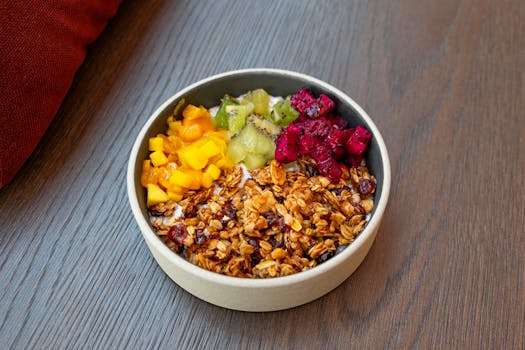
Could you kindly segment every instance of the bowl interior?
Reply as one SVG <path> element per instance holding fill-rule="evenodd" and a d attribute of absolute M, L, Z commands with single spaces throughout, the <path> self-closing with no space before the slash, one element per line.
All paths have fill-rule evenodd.
<path fill-rule="evenodd" d="M 384 159 L 385 155 L 381 153 L 379 142 L 381 138 L 377 129 L 365 112 L 352 100 L 339 90 L 317 79 L 301 74 L 284 71 L 262 69 L 231 72 L 209 78 L 188 87 L 175 95 L 156 111 L 145 130 L 137 155 L 134 172 L 135 176 L 134 181 L 136 194 L 142 213 L 149 223 L 146 201 L 146 191 L 140 184 L 140 176 L 142 169 L 142 160 L 148 157 L 148 139 L 159 133 L 166 133 L 167 126 L 166 121 L 182 98 L 186 104 L 202 105 L 208 108 L 218 105 L 222 97 L 227 93 L 233 96 L 238 96 L 250 90 L 261 88 L 265 89 L 270 95 L 285 97 L 304 87 L 308 88 L 316 95 L 323 93 L 332 98 L 337 106 L 336 113 L 348 121 L 350 126 L 362 125 L 371 131 L 374 136 L 367 150 L 366 158 L 368 167 L 377 180 L 377 186 L 374 198 L 374 205 L 373 215 L 381 198 L 384 176 Z"/>

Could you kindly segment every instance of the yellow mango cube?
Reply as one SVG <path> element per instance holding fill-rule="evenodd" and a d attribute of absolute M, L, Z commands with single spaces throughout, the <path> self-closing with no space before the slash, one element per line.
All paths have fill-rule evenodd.
<path fill-rule="evenodd" d="M 208 161 L 208 157 L 200 151 L 200 149 L 196 147 L 188 146 L 178 151 L 177 153 L 182 164 L 190 168 L 197 170 L 203 169 L 207 165 Z"/>
<path fill-rule="evenodd" d="M 214 141 L 210 140 L 209 140 L 203 144 L 199 149 L 203 155 L 204 156 L 208 159 L 217 155 L 221 153 L 221 150 Z"/>
<path fill-rule="evenodd" d="M 183 199 L 183 194 L 175 192 L 168 191 L 167 194 L 169 198 L 170 199 L 176 202 L 178 202 Z"/>
<path fill-rule="evenodd" d="M 208 174 L 203 172 L 201 182 L 202 186 L 206 188 L 210 188 L 212 186 L 214 179 Z"/>
<path fill-rule="evenodd" d="M 163 149 L 163 139 L 160 137 L 153 137 L 149 139 L 149 150 L 152 151 L 162 151 Z"/>
<path fill-rule="evenodd" d="M 172 174 L 169 179 L 169 182 L 173 185 L 179 186 L 185 188 L 191 188 L 193 184 L 194 180 L 192 176 L 187 173 L 180 170 L 174 170 Z"/>
<path fill-rule="evenodd" d="M 157 185 L 155 184 L 148 184 L 147 187 L 147 206 L 150 207 L 150 206 L 165 202 L 169 200 L 168 194 Z"/>
<path fill-rule="evenodd" d="M 202 183 L 202 177 L 203 173 L 199 170 L 191 169 L 183 169 L 183 171 L 187 173 L 192 179 L 192 182 L 189 188 L 189 189 L 196 190 L 200 188 Z"/>
<path fill-rule="evenodd" d="M 218 179 L 221 173 L 221 170 L 214 164 L 210 164 L 206 169 L 204 173 L 204 174 L 209 176 L 214 180 Z"/>
<path fill-rule="evenodd" d="M 190 104 L 186 106 L 182 112 L 183 118 L 188 120 L 197 119 L 201 117 L 201 109 L 198 107 Z"/>
<path fill-rule="evenodd" d="M 178 134 L 178 132 L 182 125 L 182 121 L 178 120 L 174 120 L 176 121 L 169 121 L 168 123 L 168 127 L 173 133 L 174 134 Z"/>
<path fill-rule="evenodd" d="M 152 163 L 155 167 L 158 167 L 164 165 L 168 163 L 168 159 L 165 154 L 161 151 L 155 151 L 150 154 L 150 159 Z"/>
<path fill-rule="evenodd" d="M 233 167 L 235 164 L 235 163 L 232 158 L 228 155 L 225 155 L 225 156 L 215 162 L 215 165 L 220 168 L 223 169 L 228 168 L 228 169 Z"/>

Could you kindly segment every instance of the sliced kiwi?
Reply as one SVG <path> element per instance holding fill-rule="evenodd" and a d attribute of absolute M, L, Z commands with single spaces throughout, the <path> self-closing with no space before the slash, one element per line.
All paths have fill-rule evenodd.
<path fill-rule="evenodd" d="M 228 123 L 228 114 L 226 110 L 227 106 L 238 105 L 239 105 L 239 103 L 236 99 L 229 95 L 225 95 L 221 100 L 221 104 L 217 113 L 213 120 L 214 125 L 218 127 L 218 128 L 227 129 L 229 128 Z"/>
<path fill-rule="evenodd" d="M 259 130 L 251 123 L 247 123 L 231 141 L 228 146 L 228 151 L 233 160 L 237 163 L 244 162 L 248 168 L 254 168 L 262 166 L 269 160 L 273 159 L 275 151 L 275 142 L 270 136 Z"/>
<path fill-rule="evenodd" d="M 281 130 L 281 128 L 268 120 L 262 117 L 255 115 L 251 114 L 248 119 L 248 123 L 252 124 L 254 127 L 262 132 L 267 134 L 272 137 L 276 137 L 280 134 Z"/>
<path fill-rule="evenodd" d="M 282 126 L 286 126 L 293 122 L 299 116 L 299 112 L 294 109 L 291 105 L 289 97 L 288 98 L 277 102 L 274 106 L 270 119 L 275 125 Z"/>
<path fill-rule="evenodd" d="M 239 140 L 239 138 L 234 138 L 229 142 L 228 147 L 228 152 L 233 161 L 236 163 L 243 161 L 248 153 L 246 146 L 242 144 Z"/>
<path fill-rule="evenodd" d="M 270 100 L 270 95 L 263 89 L 257 89 L 247 92 L 241 101 L 242 104 L 250 102 L 254 104 L 254 113 L 265 116 L 270 116 L 270 106 L 269 108 Z"/>
<path fill-rule="evenodd" d="M 250 169 L 259 168 L 264 166 L 268 160 L 265 156 L 257 153 L 248 153 L 245 158 L 244 160 L 244 164 Z"/>
<path fill-rule="evenodd" d="M 230 136 L 234 136 L 243 128 L 246 123 L 247 118 L 249 114 L 253 112 L 253 103 L 249 103 L 245 105 L 228 105 L 225 109 L 227 113 L 228 119 L 228 127 Z"/>

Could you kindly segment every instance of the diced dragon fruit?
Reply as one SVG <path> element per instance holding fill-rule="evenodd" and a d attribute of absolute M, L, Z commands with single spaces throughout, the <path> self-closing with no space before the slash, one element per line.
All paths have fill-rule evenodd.
<path fill-rule="evenodd" d="M 327 117 L 328 122 L 332 125 L 332 127 L 339 129 L 346 129 L 348 125 L 348 122 L 344 119 L 334 114 L 330 113 Z"/>
<path fill-rule="evenodd" d="M 299 142 L 299 153 L 303 156 L 309 156 L 316 146 L 321 143 L 320 139 L 319 139 L 311 134 L 303 134 Z"/>
<path fill-rule="evenodd" d="M 332 152 L 336 160 L 341 160 L 347 153 L 345 147 L 345 143 L 348 138 L 350 133 L 348 129 L 344 130 L 338 129 L 334 127 L 331 131 L 329 135 L 327 136 L 326 141 L 329 145 Z"/>
<path fill-rule="evenodd" d="M 317 99 L 316 99 L 312 93 L 305 88 L 301 88 L 298 92 L 291 96 L 290 101 L 292 106 L 303 115 L 305 115 L 310 118 L 315 119 L 321 117 L 326 117 L 329 112 L 335 108 L 335 102 L 326 95 L 321 93 Z"/>
<path fill-rule="evenodd" d="M 298 111 L 302 114 L 306 114 L 307 109 L 313 104 L 316 100 L 312 93 L 305 88 L 301 88 L 298 92 L 291 96 L 290 101 L 292 106 Z"/>
<path fill-rule="evenodd" d="M 300 157 L 310 157 L 315 160 L 319 173 L 325 176 L 333 183 L 338 183 L 342 175 L 342 171 L 338 162 L 346 161 L 350 166 L 357 167 L 365 165 L 363 154 L 372 136 L 370 132 L 360 126 L 353 128 L 348 128 L 348 122 L 334 114 L 335 102 L 326 95 L 321 94 L 316 99 L 308 89 L 303 88 L 290 97 L 291 105 L 300 113 L 299 117 L 283 131 L 276 141 L 275 159 L 284 163 L 295 161 Z"/>
<path fill-rule="evenodd" d="M 351 154 L 360 156 L 362 155 L 368 144 L 372 136 L 370 132 L 361 126 L 356 126 L 353 130 L 345 144 L 346 150 Z"/>
<path fill-rule="evenodd" d="M 326 177 L 333 183 L 338 183 L 342 175 L 342 172 L 340 167 L 336 160 L 329 154 L 327 154 L 319 158 L 314 156 L 314 160 L 316 161 L 319 172 Z"/>
<path fill-rule="evenodd" d="M 331 111 L 335 108 L 335 102 L 326 95 L 321 93 L 317 99 L 317 103 L 319 107 L 319 111 L 320 115 L 321 116 L 325 117 Z"/>
<path fill-rule="evenodd" d="M 365 160 L 363 156 L 361 155 L 357 155 L 349 154 L 347 158 L 347 164 L 352 167 L 357 168 L 361 167 L 366 166 Z"/>
<path fill-rule="evenodd" d="M 301 129 L 293 124 L 291 124 L 283 130 L 277 139 L 276 142 L 275 159 L 282 163 L 287 163 L 292 162 L 297 160 L 299 155 L 299 142 L 301 134 Z"/>

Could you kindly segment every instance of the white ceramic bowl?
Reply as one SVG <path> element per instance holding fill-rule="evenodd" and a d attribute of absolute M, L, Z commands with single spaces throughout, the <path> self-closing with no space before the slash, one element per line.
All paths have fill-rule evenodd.
<path fill-rule="evenodd" d="M 389 160 L 386 147 L 379 131 L 364 110 L 345 94 L 331 85 L 310 76 L 289 71 L 270 69 L 244 69 L 220 74 L 202 80 L 178 92 L 158 108 L 148 120 L 138 135 L 130 155 L 127 178 L 128 195 L 132 211 L 145 240 L 155 259 L 169 277 L 188 292 L 205 301 L 227 308 L 246 311 L 271 311 L 289 308 L 315 300 L 338 286 L 354 272 L 364 259 L 375 239 L 389 196 L 391 177 Z M 348 120 L 351 126 L 359 124 L 364 126 L 373 133 L 373 137 L 367 151 L 367 164 L 371 172 L 377 178 L 377 184 L 372 215 L 363 232 L 343 251 L 313 269 L 288 276 L 264 279 L 253 279 L 229 277 L 205 270 L 192 264 L 169 249 L 154 232 L 148 218 L 145 189 L 140 184 L 141 163 L 148 156 L 148 138 L 166 130 L 166 120 L 182 97 L 187 103 L 201 104 L 207 107 L 216 106 L 225 93 L 236 96 L 253 89 L 262 88 L 274 96 L 287 96 L 303 87 L 307 87 L 315 94 L 324 93 L 334 99 L 339 114 Z"/>

